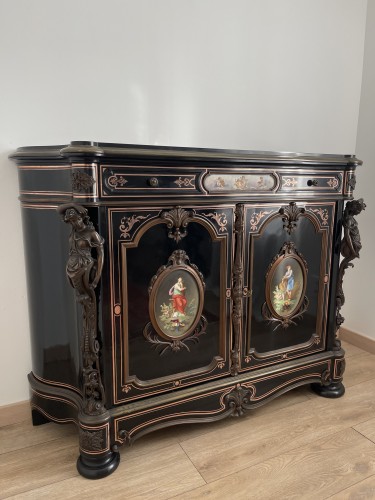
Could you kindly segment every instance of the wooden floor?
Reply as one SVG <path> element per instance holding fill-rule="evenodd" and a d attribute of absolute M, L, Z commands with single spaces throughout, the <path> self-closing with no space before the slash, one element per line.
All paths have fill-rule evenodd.
<path fill-rule="evenodd" d="M 113 475 L 98 481 L 86 480 L 78 475 L 75 464 L 78 453 L 77 434 L 74 426 L 62 426 L 52 423 L 33 428 L 27 415 L 22 412 L 13 418 L 14 423 L 6 426 L 0 417 L 0 498 L 33 499 L 152 499 L 277 499 L 375 499 L 375 356 L 344 342 L 347 353 L 347 367 L 344 380 L 346 388 L 346 396 L 336 400 L 325 399 L 315 395 L 306 387 L 292 391 L 239 419 L 231 418 L 216 423 L 191 426 L 179 426 L 154 433 L 139 440 L 130 448 L 121 449 L 121 464 Z"/>

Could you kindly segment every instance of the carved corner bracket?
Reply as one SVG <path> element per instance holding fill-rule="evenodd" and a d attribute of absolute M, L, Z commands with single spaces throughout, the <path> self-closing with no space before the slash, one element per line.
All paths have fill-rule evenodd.
<path fill-rule="evenodd" d="M 352 262 L 355 258 L 359 258 L 359 254 L 362 247 L 358 224 L 355 218 L 367 207 L 362 198 L 361 199 L 349 201 L 345 207 L 343 219 L 343 226 L 344 234 L 341 243 L 341 254 L 343 257 L 339 269 L 336 296 L 336 336 L 334 344 L 334 350 L 338 350 L 341 349 L 341 343 L 337 336 L 337 332 L 341 325 L 344 321 L 344 317 L 341 315 L 340 311 L 345 302 L 345 296 L 343 290 L 343 281 L 346 269 L 353 266 Z"/>
<path fill-rule="evenodd" d="M 83 316 L 83 333 L 81 343 L 82 358 L 83 400 L 83 412 L 88 415 L 100 415 L 106 411 L 104 389 L 101 379 L 99 360 L 100 346 L 97 336 L 97 309 L 95 289 L 99 282 L 103 268 L 104 256 L 104 239 L 96 232 L 92 223 L 89 218 L 87 209 L 77 204 L 65 204 L 58 207 L 58 211 L 61 215 L 63 221 L 71 225 L 72 229 L 69 239 L 69 256 L 66 267 L 67 276 L 71 286 L 75 289 L 77 302 L 81 304 Z M 97 258 L 92 257 L 92 248 L 96 249 Z"/>

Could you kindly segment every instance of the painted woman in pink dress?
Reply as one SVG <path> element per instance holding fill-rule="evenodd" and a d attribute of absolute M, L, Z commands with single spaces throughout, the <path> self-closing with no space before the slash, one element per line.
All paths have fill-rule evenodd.
<path fill-rule="evenodd" d="M 185 296 L 185 292 L 186 288 L 184 285 L 181 277 L 179 277 L 177 282 L 170 288 L 169 293 L 173 301 L 173 305 L 174 311 L 179 313 L 185 315 L 185 309 L 187 304 L 187 300 Z"/>

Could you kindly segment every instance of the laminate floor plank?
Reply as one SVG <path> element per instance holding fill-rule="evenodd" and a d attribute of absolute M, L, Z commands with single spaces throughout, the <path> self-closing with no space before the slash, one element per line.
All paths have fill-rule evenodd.
<path fill-rule="evenodd" d="M 76 462 L 78 454 L 78 444 L 76 436 L 71 435 L 61 439 L 46 443 L 41 444 L 10 452 L 0 455 L 0 498 L 2 499 L 16 494 L 20 494 L 24 495 L 28 490 L 36 488 L 69 478 L 77 476 Z"/>
<path fill-rule="evenodd" d="M 354 485 L 332 496 L 328 497 L 328 500 L 375 500 L 375 475 L 373 475 L 368 478 L 362 481 L 360 481 Z"/>
<path fill-rule="evenodd" d="M 343 382 L 346 388 L 351 387 L 358 384 L 375 378 L 375 355 L 367 353 L 366 354 L 347 359 L 346 368 L 344 375 Z"/>
<path fill-rule="evenodd" d="M 3 406 L 1 406 L 0 411 L 0 428 L 8 425 L 18 423 L 24 421 L 31 421 L 31 412 L 30 403 L 27 401 L 17 403 Z"/>
<path fill-rule="evenodd" d="M 254 413 L 253 418 L 241 419 L 237 424 L 222 429 L 218 432 L 214 431 L 182 442 L 181 445 L 203 477 L 207 482 L 211 482 L 242 469 L 256 464 L 286 451 L 315 441 L 331 434 L 366 421 L 375 416 L 375 383 L 370 381 L 348 389 L 346 395 L 339 399 L 326 399 L 318 396 L 314 399 L 264 415 Z"/>
<path fill-rule="evenodd" d="M 368 439 L 375 443 L 375 418 L 374 418 L 367 421 L 357 425 L 353 428 L 359 432 Z"/>
<path fill-rule="evenodd" d="M 181 500 L 210 499 L 225 499 L 234 498 L 238 500 L 266 500 L 270 499 L 322 500 L 370 476 L 375 474 L 375 445 L 352 429 L 347 429 L 340 432 L 286 452 L 238 472 L 217 480 L 188 493 L 180 495 L 174 498 Z"/>
<path fill-rule="evenodd" d="M 342 347 L 345 351 L 345 357 L 346 359 L 362 354 L 362 355 L 367 354 L 369 354 L 364 350 L 346 341 L 341 340 L 341 343 Z"/>
<path fill-rule="evenodd" d="M 156 450 L 148 454 L 147 457 L 141 456 L 126 459 L 125 454 L 122 454 L 120 465 L 116 472 L 110 476 L 97 481 L 88 480 L 78 476 L 40 488 L 10 497 L 15 500 L 34 500 L 38 499 L 61 500 L 66 500 L 87 498 L 91 500 L 107 498 L 112 500 L 121 499 L 130 500 L 134 499 L 151 500 L 167 499 L 182 493 L 187 492 L 205 484 L 203 480 L 179 445 L 178 444 L 164 448 L 162 453 Z"/>
<path fill-rule="evenodd" d="M 33 426 L 31 420 L 24 421 L 4 427 L 0 427 L 0 454 L 1 454 L 39 444 L 74 435 L 76 436 L 76 440 L 78 443 L 78 433 L 74 424 L 70 424 L 62 425 L 51 422 L 40 426 Z"/>

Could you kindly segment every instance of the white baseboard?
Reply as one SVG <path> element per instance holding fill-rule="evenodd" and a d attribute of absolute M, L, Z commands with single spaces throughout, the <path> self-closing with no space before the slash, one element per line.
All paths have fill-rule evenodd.
<path fill-rule="evenodd" d="M 339 333 L 339 337 L 340 339 L 348 342 L 353 345 L 362 349 L 370 353 L 375 354 L 375 339 L 371 338 L 359 333 L 341 327 Z"/>

